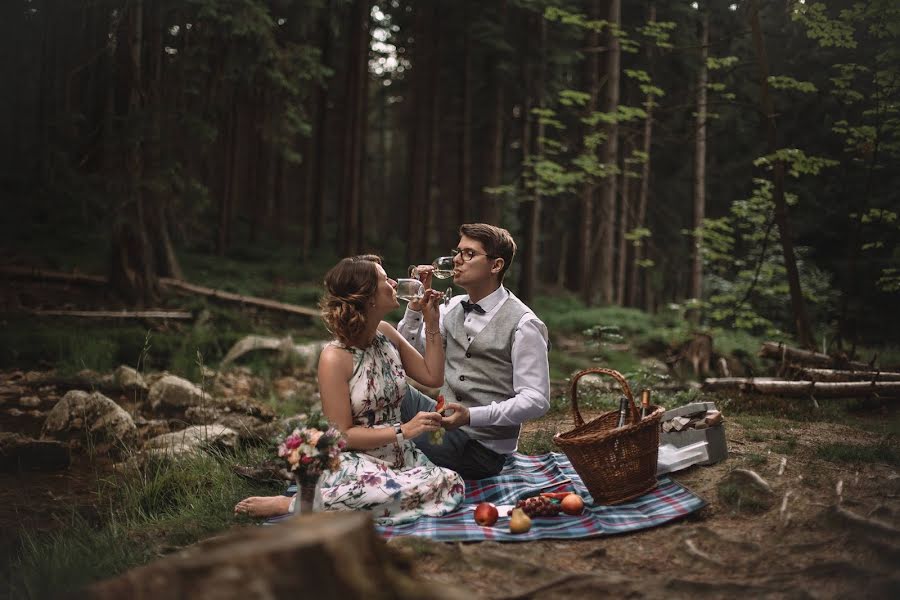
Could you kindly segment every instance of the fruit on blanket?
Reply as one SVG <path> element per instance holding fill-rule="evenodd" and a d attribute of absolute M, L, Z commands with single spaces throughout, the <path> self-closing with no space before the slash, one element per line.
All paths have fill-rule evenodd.
<path fill-rule="evenodd" d="M 545 497 L 556 500 L 561 500 L 573 492 L 545 492 L 540 494 L 540 496 Z"/>
<path fill-rule="evenodd" d="M 493 526 L 496 522 L 499 516 L 498 510 L 493 504 L 486 502 L 482 502 L 477 505 L 474 516 L 476 523 L 481 526 L 488 527 Z"/>
<path fill-rule="evenodd" d="M 580 515 L 584 508 L 584 501 L 578 494 L 570 494 L 561 500 L 560 505 L 562 509 L 566 514 L 573 515 Z"/>
<path fill-rule="evenodd" d="M 560 505 L 543 496 L 534 496 L 518 501 L 515 508 L 521 508 L 528 517 L 549 516 L 554 516 L 558 514 L 560 510 Z"/>
<path fill-rule="evenodd" d="M 512 512 L 509 529 L 511 534 L 516 534 L 525 533 L 530 530 L 532 523 L 531 518 L 527 516 L 521 508 L 515 508 Z"/>

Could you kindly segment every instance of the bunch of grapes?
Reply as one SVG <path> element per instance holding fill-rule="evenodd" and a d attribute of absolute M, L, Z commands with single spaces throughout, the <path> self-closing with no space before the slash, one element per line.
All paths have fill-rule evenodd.
<path fill-rule="evenodd" d="M 541 496 L 535 496 L 520 500 L 516 504 L 516 508 L 521 508 L 529 517 L 548 516 L 554 516 L 560 513 L 560 505 L 554 502 L 549 498 Z"/>
<path fill-rule="evenodd" d="M 441 445 L 444 438 L 445 431 L 442 427 L 430 433 L 430 440 L 431 444 L 436 445 Z"/>

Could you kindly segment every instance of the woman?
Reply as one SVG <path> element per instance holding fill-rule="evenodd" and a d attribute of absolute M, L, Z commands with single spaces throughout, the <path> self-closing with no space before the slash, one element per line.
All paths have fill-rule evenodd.
<path fill-rule="evenodd" d="M 406 374 L 427 386 L 438 387 L 443 384 L 444 350 L 439 331 L 439 292 L 427 290 L 422 309 L 427 334 L 424 357 L 390 325 L 381 319 L 398 306 L 394 280 L 388 278 L 377 256 L 367 255 L 343 259 L 325 275 L 326 292 L 320 304 L 324 321 L 337 340 L 324 347 L 319 360 L 318 375 L 323 411 L 328 419 L 344 433 L 348 444 L 341 456 L 340 468 L 324 475 L 321 488 L 324 510 L 365 510 L 371 512 L 380 524 L 393 525 L 411 521 L 423 515 L 438 516 L 454 510 L 463 499 L 464 483 L 456 472 L 435 466 L 409 441 L 421 434 L 441 428 L 441 414 L 421 411 L 406 423 L 400 423 L 400 404 L 407 390 Z M 264 517 L 291 512 L 291 498 L 279 497 L 249 497 L 236 505 L 235 512 Z"/>

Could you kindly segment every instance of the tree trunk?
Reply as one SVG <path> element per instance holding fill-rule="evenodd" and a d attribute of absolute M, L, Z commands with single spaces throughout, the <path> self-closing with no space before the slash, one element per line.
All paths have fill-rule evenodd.
<path fill-rule="evenodd" d="M 631 180 L 629 173 L 629 160 L 632 145 L 630 141 L 626 139 L 623 149 L 622 171 L 621 178 L 621 198 L 620 215 L 617 239 L 618 244 L 617 253 L 616 286 L 615 303 L 620 306 L 624 306 L 625 300 L 626 280 L 628 257 L 626 236 L 632 226 L 632 211 L 630 198 Z"/>
<path fill-rule="evenodd" d="M 886 372 L 865 370 L 861 371 L 853 370 L 845 370 L 801 367 L 797 369 L 797 374 L 809 380 L 815 381 L 828 382 L 869 381 L 869 382 L 886 381 L 900 381 L 900 372 Z"/>
<path fill-rule="evenodd" d="M 426 243 L 425 230 L 428 220 L 429 204 L 428 193 L 429 189 L 431 160 L 429 154 L 431 146 L 430 88 L 430 71 L 435 68 L 430 40 L 435 18 L 434 13 L 434 6 L 420 3 L 415 6 L 413 59 L 412 101 L 413 113 L 409 159 L 410 194 L 408 203 L 407 256 L 407 263 L 419 263 L 426 254 Z"/>
<path fill-rule="evenodd" d="M 437 600 L 457 600 L 463 596 L 446 586 L 430 585 L 410 575 L 410 565 L 379 538 L 371 524 L 371 516 L 361 512 L 323 512 L 295 518 L 279 526 L 247 529 L 208 540 L 184 555 L 166 557 L 113 578 L 95 583 L 77 593 L 73 598 L 99 600 L 132 597 L 210 600 L 289 597 L 303 589 L 303 596 L 314 598 L 379 599 L 383 598 Z"/>
<path fill-rule="evenodd" d="M 600 268 L 601 298 L 604 304 L 612 304 L 614 293 L 613 279 L 614 275 L 614 231 L 616 212 L 616 195 L 617 179 L 613 174 L 604 178 L 601 184 L 601 225 L 598 231 L 601 243 L 601 259 Z M 608 36 L 607 79 L 603 111 L 614 114 L 619 104 L 620 84 L 620 43 L 614 31 L 610 31 Z M 615 121 L 607 126 L 608 137 L 603 147 L 601 162 L 612 167 L 617 166 L 618 146 L 618 127 Z M 621 0 L 610 0 L 608 21 L 615 26 L 621 26 Z M 592 286 L 588 286 L 588 290 L 585 296 L 586 303 L 590 304 L 592 299 Z"/>
<path fill-rule="evenodd" d="M 535 295 L 537 281 L 541 214 L 541 198 L 537 190 L 528 194 L 521 205 L 522 227 L 524 234 L 519 295 L 524 302 L 530 303 Z M 540 108 L 544 107 L 546 72 L 546 20 L 541 16 L 537 16 L 539 31 L 537 37 L 539 41 L 539 59 L 538 74 L 533 93 Z M 523 131 L 523 163 L 527 163 L 530 156 L 532 144 L 531 134 L 532 126 L 530 89 L 531 85 L 530 67 L 526 59 L 524 63 L 527 99 L 526 97 Z M 543 155 L 544 125 L 538 122 L 536 134 L 535 150 L 538 157 Z"/>
<path fill-rule="evenodd" d="M 775 219 L 779 227 L 780 237 L 789 286 L 792 309 L 799 343 L 804 347 L 813 348 L 815 342 L 803 298 L 793 246 L 792 236 L 784 192 L 784 165 L 782 161 L 776 161 L 773 166 L 773 199 L 775 206 Z M 763 113 L 766 117 L 768 152 L 773 153 L 778 150 L 774 103 L 769 93 L 768 79 L 769 75 L 768 62 L 763 34 L 760 23 L 758 0 L 752 0 L 750 11 L 750 23 L 757 57 L 760 83 L 760 102 Z"/>
<path fill-rule="evenodd" d="M 470 0 L 463 0 L 463 8 L 465 20 L 464 26 L 463 56 L 462 107 L 462 115 L 459 164 L 460 192 L 456 222 L 460 224 L 468 222 L 472 210 L 471 191 L 472 167 L 472 112 L 473 94 L 472 61 L 472 38 L 468 18 L 470 14 Z"/>
<path fill-rule="evenodd" d="M 702 237 L 700 229 L 705 217 L 706 166 L 707 118 L 707 91 L 708 69 L 707 65 L 709 36 L 709 11 L 703 8 L 699 28 L 700 60 L 697 84 L 695 134 L 695 145 L 693 181 L 694 194 L 693 199 L 693 238 L 690 295 L 693 299 L 702 300 L 703 279 L 702 272 Z M 694 325 L 699 324 L 701 312 L 697 311 L 695 315 Z"/>
<path fill-rule="evenodd" d="M 586 179 L 580 194 L 577 235 L 570 239 L 574 244 L 571 260 L 569 288 L 574 291 L 578 291 L 584 303 L 589 306 L 592 302 L 593 282 L 596 276 L 591 254 L 594 212 L 595 208 L 596 183 L 590 174 Z M 590 51 L 585 61 L 585 83 L 588 89 L 589 99 L 585 111 L 588 118 L 597 110 L 599 92 L 599 53 Z M 600 44 L 600 34 L 592 28 L 586 35 L 585 43 L 587 48 L 597 48 Z M 590 7 L 590 18 L 600 19 L 600 0 L 592 0 Z M 586 137 L 586 132 L 582 132 L 582 138 Z"/>
<path fill-rule="evenodd" d="M 760 357 L 778 360 L 789 363 L 828 368 L 847 368 L 867 370 L 873 369 L 875 365 L 848 360 L 846 356 L 832 356 L 811 351 L 794 348 L 775 342 L 764 342 L 759 352 Z"/>
<path fill-rule="evenodd" d="M 323 234 L 325 229 L 326 201 L 324 190 L 325 169 L 326 163 L 323 159 L 327 152 L 326 143 L 328 87 L 324 84 L 320 84 L 316 93 L 316 111 L 313 154 L 315 154 L 315 168 L 311 170 L 312 181 L 310 202 L 311 206 L 311 212 L 310 219 L 314 226 L 312 233 L 311 246 L 320 250 L 323 246 Z M 330 67 L 333 43 L 330 24 L 332 8 L 332 0 L 327 0 L 320 20 L 322 63 L 324 67 Z"/>
<path fill-rule="evenodd" d="M 150 124 L 145 145 L 146 167 L 148 183 L 145 188 L 147 227 L 157 276 L 184 278 L 170 237 L 168 220 L 169 206 L 169 195 L 164 190 L 168 189 L 168 182 L 163 170 L 161 117 L 164 109 L 161 96 L 165 88 L 162 74 L 164 14 L 157 3 L 150 3 L 147 9 L 148 50 L 147 55 L 149 59 L 146 71 L 146 81 L 144 85 L 150 118 Z"/>
<path fill-rule="evenodd" d="M 135 0 L 123 16 L 125 20 L 119 47 L 125 55 L 126 72 L 120 73 L 119 82 L 123 87 L 122 97 L 127 98 L 126 112 L 121 120 L 123 124 L 122 138 L 128 140 L 123 154 L 125 181 L 124 199 L 119 206 L 113 224 L 112 245 L 109 278 L 114 289 L 130 302 L 140 307 L 154 302 L 158 294 L 158 283 L 151 245 L 147 233 L 144 191 L 144 159 L 141 146 L 142 137 L 127 129 L 136 127 L 136 123 L 143 108 L 142 78 L 143 74 L 142 53 L 144 20 L 142 0 Z"/>
<path fill-rule="evenodd" d="M 501 68 L 501 64 L 505 58 L 501 55 L 496 55 L 494 59 L 491 80 L 493 87 L 493 112 L 490 142 L 489 165 L 487 181 L 487 187 L 501 187 L 503 179 L 505 96 L 505 82 Z M 482 192 L 482 221 L 498 226 L 502 225 L 503 201 L 503 196 Z M 507 20 L 507 0 L 500 0 L 500 12 L 498 26 L 505 32 Z"/>
<path fill-rule="evenodd" d="M 360 198 L 363 174 L 365 114 L 366 106 L 369 6 L 369 0 L 354 0 L 350 9 L 348 30 L 352 36 L 348 54 L 346 100 L 345 112 L 347 119 L 344 125 L 343 176 L 341 180 L 341 225 L 339 240 L 339 253 L 345 256 L 358 254 L 361 248 L 361 207 Z"/>
<path fill-rule="evenodd" d="M 762 378 L 712 378 L 705 381 L 702 386 L 703 391 L 739 391 L 793 397 L 838 398 L 844 398 L 874 396 L 888 396 L 895 397 L 900 395 L 900 381 L 868 382 L 870 381 L 847 382 L 786 381 L 782 379 Z"/>
<path fill-rule="evenodd" d="M 634 224 L 635 228 L 641 228 L 645 226 L 649 196 L 649 184 L 651 169 L 652 130 L 653 118 L 653 109 L 655 105 L 655 100 L 652 94 L 647 94 L 645 104 L 646 118 L 644 122 L 642 149 L 644 156 L 636 217 Z M 641 268 L 640 264 L 644 257 L 644 251 L 647 241 L 643 238 L 634 242 L 633 258 L 631 263 L 628 292 L 628 306 L 636 307 L 641 305 L 639 298 L 642 289 L 646 289 L 646 282 L 642 287 L 639 281 L 646 281 L 646 269 Z M 652 1 L 649 8 L 648 22 L 656 23 L 656 7 Z M 647 44 L 646 48 L 648 64 L 652 67 L 653 54 L 651 45 Z"/>

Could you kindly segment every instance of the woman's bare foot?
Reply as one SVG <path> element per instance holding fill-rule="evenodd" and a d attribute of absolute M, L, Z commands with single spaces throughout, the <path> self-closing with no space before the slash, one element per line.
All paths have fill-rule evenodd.
<path fill-rule="evenodd" d="M 244 514 L 253 517 L 272 517 L 282 515 L 288 513 L 292 498 L 285 496 L 269 496 L 265 497 L 250 497 L 246 498 L 234 506 L 234 514 Z"/>

